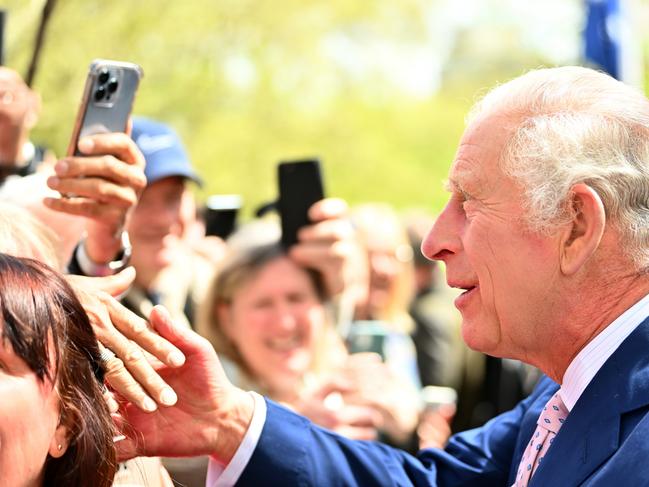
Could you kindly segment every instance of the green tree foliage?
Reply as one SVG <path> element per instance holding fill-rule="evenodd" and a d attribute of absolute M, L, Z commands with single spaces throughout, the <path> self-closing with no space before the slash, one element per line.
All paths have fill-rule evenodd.
<path fill-rule="evenodd" d="M 478 90 L 542 64 L 544 60 L 520 41 L 525 29 L 491 29 L 484 25 L 478 36 L 468 27 L 452 31 L 442 14 L 450 2 L 418 0 L 377 0 L 371 1 L 325 0 L 195 0 L 187 3 L 168 0 L 59 0 L 50 22 L 35 87 L 43 97 L 43 114 L 33 136 L 61 153 L 65 150 L 89 62 L 97 57 L 138 62 L 145 73 L 134 112 L 167 121 L 179 131 L 207 185 L 199 196 L 214 193 L 242 193 L 248 210 L 275 197 L 275 163 L 282 159 L 319 155 L 324 161 L 326 192 L 354 202 L 384 200 L 402 208 L 420 206 L 437 212 L 446 198 L 441 184 L 451 161 L 464 124 L 464 117 Z M 24 74 L 29 61 L 42 1 L 4 0 L 8 12 L 7 63 Z"/>

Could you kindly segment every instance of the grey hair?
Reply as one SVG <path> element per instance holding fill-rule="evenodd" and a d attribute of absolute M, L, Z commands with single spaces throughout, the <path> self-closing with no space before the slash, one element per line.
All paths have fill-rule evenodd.
<path fill-rule="evenodd" d="M 34 258 L 57 270 L 63 270 L 64 263 L 59 251 L 59 240 L 56 235 L 39 220 L 32 215 L 27 209 L 5 202 L 0 201 L 0 252 L 14 256 Z"/>
<path fill-rule="evenodd" d="M 492 90 L 471 110 L 470 119 L 498 113 L 506 116 L 515 124 L 501 157 L 500 164 L 504 173 L 523 187 L 527 221 L 531 230 L 548 234 L 572 218 L 574 209 L 569 204 L 570 189 L 577 183 L 584 183 L 596 191 L 603 203 L 607 218 L 620 232 L 623 251 L 641 270 L 649 270 L 649 100 L 634 89 L 600 72 L 580 67 L 562 67 L 532 71 Z"/>

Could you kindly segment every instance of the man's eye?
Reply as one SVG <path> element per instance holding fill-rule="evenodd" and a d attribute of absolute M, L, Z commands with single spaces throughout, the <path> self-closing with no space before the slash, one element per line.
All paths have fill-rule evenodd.
<path fill-rule="evenodd" d="M 469 194 L 463 191 L 459 190 L 454 193 L 454 197 L 459 204 L 463 206 L 464 204 L 465 203 L 471 199 Z"/>

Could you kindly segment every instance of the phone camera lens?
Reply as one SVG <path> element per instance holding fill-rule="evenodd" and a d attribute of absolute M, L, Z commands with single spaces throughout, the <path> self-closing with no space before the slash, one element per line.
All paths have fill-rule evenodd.
<path fill-rule="evenodd" d="M 95 101 L 99 102 L 100 101 L 105 97 L 106 93 L 106 89 L 104 87 L 100 87 L 95 91 L 94 96 Z"/>
<path fill-rule="evenodd" d="M 110 75 L 108 70 L 107 68 L 103 68 L 100 72 L 98 78 L 98 79 L 101 84 L 105 84 L 108 80 Z"/>
<path fill-rule="evenodd" d="M 113 93 L 117 90 L 118 86 L 118 82 L 117 78 L 113 77 L 114 78 L 111 78 L 107 85 L 107 90 L 108 88 L 109 93 Z"/>

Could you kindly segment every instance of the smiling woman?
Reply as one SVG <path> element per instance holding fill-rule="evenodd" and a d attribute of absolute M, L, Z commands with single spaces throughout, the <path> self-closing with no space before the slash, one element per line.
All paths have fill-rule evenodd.
<path fill-rule="evenodd" d="M 277 243 L 255 246 L 235 252 L 224 262 L 205 301 L 205 307 L 199 329 L 213 344 L 221 356 L 231 361 L 238 368 L 236 381 L 281 401 L 292 402 L 304 387 L 305 381 L 319 373 L 324 367 L 327 336 L 335 334 L 326 319 L 322 284 L 319 276 L 292 261 Z"/>
<path fill-rule="evenodd" d="M 0 254 L 0 397 L 4 398 L 0 403 L 0 477 L 3 485 L 22 487 L 45 486 L 110 486 L 115 472 L 115 452 L 112 439 L 113 426 L 102 393 L 103 371 L 100 366 L 98 345 L 86 314 L 71 289 L 61 276 L 37 261 Z"/>

